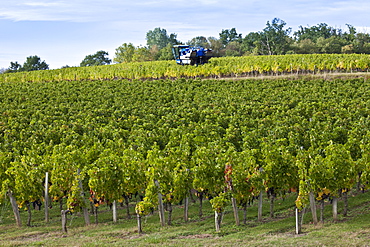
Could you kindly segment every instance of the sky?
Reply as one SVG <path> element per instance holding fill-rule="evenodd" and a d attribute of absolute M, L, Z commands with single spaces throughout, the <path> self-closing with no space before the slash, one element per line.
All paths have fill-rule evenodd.
<path fill-rule="evenodd" d="M 103 1 L 91 0 L 0 0 L 0 68 L 8 68 L 11 62 L 16 62 L 23 64 L 28 56 L 38 56 L 49 65 L 50 69 L 55 69 L 65 66 L 79 66 L 80 62 L 87 56 L 102 50 L 109 53 L 109 58 L 113 59 L 116 48 L 125 43 L 132 43 L 136 46 L 146 46 L 146 33 L 150 30 L 159 27 L 166 30 L 168 34 L 173 33 L 177 34 L 177 39 L 185 43 L 197 36 L 214 37 L 219 38 L 219 34 L 222 30 L 234 28 L 244 36 L 251 32 L 258 32 L 265 28 L 267 21 L 271 22 L 274 18 L 278 18 L 286 22 L 286 28 L 291 27 L 293 32 L 298 30 L 299 26 L 307 27 L 324 23 L 347 32 L 347 24 L 353 25 L 359 32 L 370 32 L 370 0 L 362 0 L 343 1 L 337 0 L 286 0 L 282 1 L 264 0 L 195 0 L 191 1 L 179 0 L 107 0 Z"/>

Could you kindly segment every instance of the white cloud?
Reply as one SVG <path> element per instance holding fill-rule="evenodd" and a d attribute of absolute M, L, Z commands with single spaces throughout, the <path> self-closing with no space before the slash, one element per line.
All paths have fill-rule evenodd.
<path fill-rule="evenodd" d="M 8 4 L 0 6 L 0 18 L 10 19 L 16 21 L 56 21 L 54 20 L 67 21 L 86 22 L 116 20 L 125 19 L 125 17 L 145 19 L 147 17 L 159 15 L 163 17 L 170 16 L 174 12 L 180 12 L 186 19 L 186 15 L 201 12 L 205 15 L 209 10 L 200 9 L 203 6 L 215 5 L 220 1 L 216 0 L 198 0 L 191 3 L 183 0 L 173 0 L 167 1 L 161 0 L 157 1 L 153 0 L 145 1 L 114 1 L 110 0 L 104 1 L 88 0 L 76 0 L 72 1 L 68 0 L 56 1 L 31 1 L 21 0 L 19 1 L 13 1 Z"/>
<path fill-rule="evenodd" d="M 25 2 L 27 3 L 23 3 L 23 5 L 37 7 L 48 7 L 59 6 L 63 6 L 64 4 L 60 2 L 51 2 L 53 3 L 45 2 Z"/>

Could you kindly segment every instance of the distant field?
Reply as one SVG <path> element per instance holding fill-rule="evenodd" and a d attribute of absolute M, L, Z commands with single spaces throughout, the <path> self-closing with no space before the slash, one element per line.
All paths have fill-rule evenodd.
<path fill-rule="evenodd" d="M 287 55 L 265 56 L 254 56 L 232 57 L 212 58 L 209 63 L 201 66 L 178 66 L 175 61 L 162 61 L 135 63 L 127 63 L 111 65 L 87 67 L 79 67 L 51 70 L 27 72 L 0 75 L 0 82 L 62 81 L 95 80 L 130 79 L 168 79 L 189 78 L 202 77 L 200 78 L 243 77 L 243 76 L 254 77 L 264 75 L 277 75 L 286 74 L 290 75 L 311 74 L 317 74 L 333 72 L 344 72 L 348 73 L 359 72 L 368 72 L 370 65 L 370 56 L 361 54 L 309 54 L 305 55 Z"/>

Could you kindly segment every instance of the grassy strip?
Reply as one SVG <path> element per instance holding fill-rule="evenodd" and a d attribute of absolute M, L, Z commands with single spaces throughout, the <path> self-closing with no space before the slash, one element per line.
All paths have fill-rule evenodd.
<path fill-rule="evenodd" d="M 311 217 L 308 209 L 304 219 L 303 233 L 298 236 L 294 234 L 294 204 L 295 195 L 291 195 L 284 200 L 280 199 L 276 201 L 276 218 L 270 219 L 268 210 L 269 206 L 266 197 L 264 203 L 264 222 L 257 222 L 257 205 L 253 204 L 248 210 L 248 220 L 246 225 L 235 226 L 231 207 L 227 208 L 220 233 L 215 233 L 213 213 L 208 202 L 204 204 L 204 215 L 201 219 L 197 216 L 198 204 L 193 204 L 190 208 L 190 219 L 188 223 L 184 223 L 182 217 L 182 206 L 176 206 L 174 213 L 173 226 L 160 227 L 158 215 L 155 214 L 144 219 L 144 233 L 140 235 L 137 233 L 135 216 L 129 219 L 125 216 L 124 209 L 119 210 L 119 223 L 113 223 L 111 219 L 111 211 L 104 207 L 100 209 L 98 225 L 83 226 L 83 217 L 78 214 L 69 216 L 68 225 L 68 233 L 62 233 L 59 212 L 56 205 L 51 211 L 51 221 L 47 224 L 43 222 L 43 211 L 33 211 L 34 219 L 32 223 L 33 227 L 16 228 L 9 205 L 2 205 L 0 231 L 1 246 L 134 246 L 266 246 L 366 246 L 370 240 L 369 212 L 370 204 L 370 193 L 361 193 L 349 199 L 350 212 L 347 217 L 340 216 L 339 222 L 332 222 L 331 217 L 331 207 L 327 201 L 325 213 L 325 223 L 316 225 L 310 223 Z M 22 212 L 22 220 L 26 220 L 27 212 Z M 339 210 L 344 205 L 339 201 Z"/>

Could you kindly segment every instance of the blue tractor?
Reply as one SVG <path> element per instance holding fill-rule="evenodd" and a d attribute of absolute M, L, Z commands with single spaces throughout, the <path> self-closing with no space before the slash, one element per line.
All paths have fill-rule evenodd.
<path fill-rule="evenodd" d="M 187 45 L 174 45 L 172 49 L 173 54 L 177 64 L 184 65 L 197 65 L 207 63 L 208 61 L 212 56 L 212 50 L 210 49 L 205 48 L 201 47 L 194 47 Z"/>

